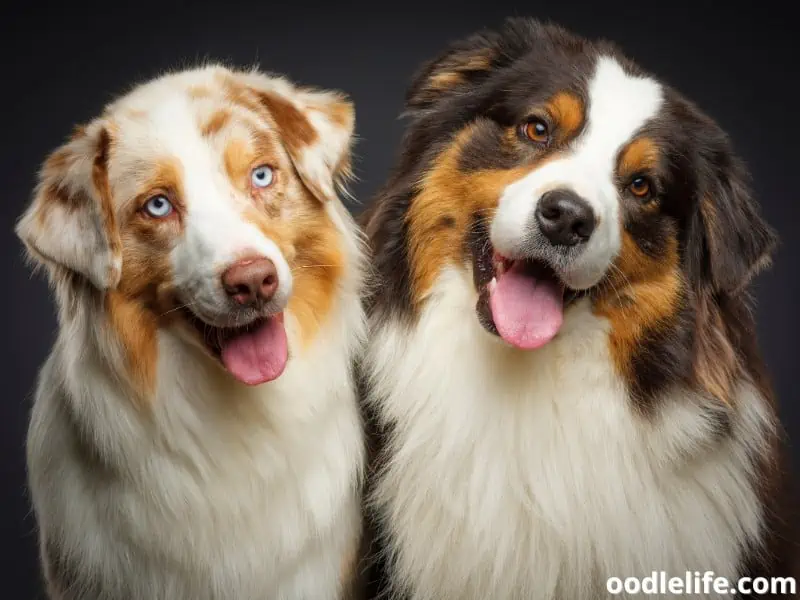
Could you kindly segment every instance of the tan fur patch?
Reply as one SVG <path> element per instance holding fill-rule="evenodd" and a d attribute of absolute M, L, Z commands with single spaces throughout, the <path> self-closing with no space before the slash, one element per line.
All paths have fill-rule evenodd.
<path fill-rule="evenodd" d="M 106 308 L 111 327 L 117 335 L 126 355 L 128 374 L 132 386 L 139 396 L 140 403 L 145 404 L 155 390 L 158 351 L 157 346 L 157 325 L 155 317 L 140 302 L 133 300 L 118 292 L 113 291 L 106 294 Z"/>
<path fill-rule="evenodd" d="M 106 306 L 111 326 L 116 333 L 126 354 L 128 374 L 132 386 L 143 404 L 148 401 L 155 389 L 158 352 L 157 331 L 174 299 L 163 294 L 165 289 L 171 289 L 172 281 L 169 254 L 172 244 L 182 233 L 182 169 L 180 164 L 170 159 L 163 159 L 148 167 L 153 171 L 142 187 L 138 203 L 130 208 L 128 217 L 121 222 L 120 235 L 122 250 L 122 273 L 117 289 L 106 295 Z M 137 212 L 140 205 L 156 191 L 169 191 L 170 199 L 176 209 L 174 216 L 157 221 Z"/>
<path fill-rule="evenodd" d="M 225 168 L 229 178 L 240 190 L 244 190 L 245 186 L 244 182 L 248 181 L 247 176 L 250 170 L 253 157 L 253 153 L 247 142 L 241 139 L 234 139 L 229 142 L 224 151 L 224 160 Z"/>
<path fill-rule="evenodd" d="M 441 70 L 432 74 L 429 79 L 425 87 L 438 91 L 444 91 L 460 84 L 466 80 L 465 75 L 471 72 L 484 71 L 490 69 L 494 54 L 476 54 L 456 57 L 453 61 L 443 66 Z"/>
<path fill-rule="evenodd" d="M 299 321 L 303 343 L 308 346 L 315 338 L 317 332 L 330 312 L 337 294 L 336 288 L 344 272 L 345 266 L 345 258 L 336 228 L 320 205 L 317 214 L 309 217 L 295 240 L 296 255 L 291 265 L 294 281 L 294 291 L 287 308 Z"/>
<path fill-rule="evenodd" d="M 329 104 L 324 107 L 316 107 L 316 109 L 326 113 L 334 125 L 343 129 L 346 129 L 350 127 L 354 119 L 354 108 L 350 103 L 340 99 L 341 101 Z"/>
<path fill-rule="evenodd" d="M 270 239 L 276 243 L 289 264 L 293 278 L 293 292 L 286 309 L 298 320 L 303 345 L 307 346 L 314 340 L 319 329 L 329 314 L 336 296 L 336 288 L 345 268 L 345 258 L 337 230 L 324 208 L 305 188 L 301 188 L 301 197 L 293 199 L 292 218 L 288 220 L 271 219 L 263 212 L 255 208 L 246 211 L 245 218 L 252 222 Z"/>
<path fill-rule="evenodd" d="M 548 101 L 546 105 L 546 109 L 552 120 L 558 124 L 558 134 L 562 141 L 568 140 L 574 138 L 578 133 L 583 125 L 585 117 L 585 112 L 583 103 L 576 95 L 569 92 L 559 92 Z"/>
<path fill-rule="evenodd" d="M 428 85 L 432 90 L 446 90 L 461 84 L 465 81 L 464 75 L 460 72 L 454 71 L 447 71 L 449 72 L 437 73 L 430 77 Z"/>
<path fill-rule="evenodd" d="M 611 324 L 609 343 L 616 368 L 623 377 L 632 378 L 632 357 L 639 350 L 641 341 L 646 335 L 677 314 L 681 303 L 684 283 L 680 268 L 677 240 L 671 237 L 669 245 L 663 256 L 656 258 L 649 257 L 641 251 L 629 233 L 623 230 L 621 251 L 614 268 L 605 282 L 599 287 L 594 295 L 594 313 L 607 318 Z"/>
<path fill-rule="evenodd" d="M 634 140 L 625 147 L 620 154 L 618 162 L 618 174 L 624 178 L 632 176 L 638 173 L 652 171 L 658 168 L 660 157 L 660 151 L 655 141 L 650 138 L 642 137 Z"/>
<path fill-rule="evenodd" d="M 230 112 L 226 110 L 216 110 L 201 126 L 201 134 L 206 137 L 214 135 L 223 129 L 230 120 L 231 116 Z"/>
<path fill-rule="evenodd" d="M 697 386 L 711 396 L 725 403 L 731 404 L 735 387 L 741 368 L 739 357 L 729 338 L 728 331 L 719 308 L 709 289 L 700 293 L 697 302 L 695 342 L 694 376 Z"/>
<path fill-rule="evenodd" d="M 199 99 L 211 97 L 212 93 L 211 89 L 205 86 L 199 85 L 194 85 L 188 88 L 188 93 L 189 97 L 193 99 Z"/>
<path fill-rule="evenodd" d="M 420 193 L 412 200 L 407 217 L 409 228 L 409 245 L 412 282 L 412 297 L 415 303 L 421 302 L 430 290 L 441 270 L 446 264 L 461 264 L 465 259 L 463 253 L 465 239 L 476 213 L 491 218 L 503 189 L 508 185 L 536 167 L 531 165 L 508 170 L 490 169 L 467 173 L 461 171 L 458 166 L 458 160 L 461 150 L 473 134 L 473 127 L 468 127 L 459 134 L 449 148 L 436 160 L 423 180 Z"/>

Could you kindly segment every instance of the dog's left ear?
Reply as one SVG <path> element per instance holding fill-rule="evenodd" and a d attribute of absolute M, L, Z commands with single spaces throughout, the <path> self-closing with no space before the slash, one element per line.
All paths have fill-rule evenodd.
<path fill-rule="evenodd" d="M 714 291 L 732 296 L 743 290 L 762 269 L 769 266 L 779 239 L 773 229 L 763 218 L 748 183 L 747 172 L 739 158 L 732 151 L 729 140 L 716 126 L 712 126 L 711 137 L 704 140 L 697 170 L 697 189 L 696 204 L 688 242 L 689 257 L 696 269 L 706 273 L 712 284 Z"/>
<path fill-rule="evenodd" d="M 351 150 L 355 119 L 354 106 L 343 93 L 299 87 L 282 78 L 253 73 L 240 76 L 240 80 L 258 100 L 278 129 L 283 143 L 298 173 L 306 186 L 320 201 L 326 201 L 337 197 L 337 189 L 351 177 Z"/>

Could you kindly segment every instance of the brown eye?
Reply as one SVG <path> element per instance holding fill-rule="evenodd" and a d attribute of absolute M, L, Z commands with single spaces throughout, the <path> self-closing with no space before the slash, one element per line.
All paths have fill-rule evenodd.
<path fill-rule="evenodd" d="M 546 123 L 540 119 L 532 119 L 523 125 L 523 134 L 531 141 L 541 144 L 546 144 L 549 140 L 549 129 Z"/>
<path fill-rule="evenodd" d="M 637 177 L 633 179 L 629 187 L 632 193 L 636 196 L 640 198 L 645 198 L 649 196 L 651 192 L 651 187 L 649 181 L 644 177 Z"/>

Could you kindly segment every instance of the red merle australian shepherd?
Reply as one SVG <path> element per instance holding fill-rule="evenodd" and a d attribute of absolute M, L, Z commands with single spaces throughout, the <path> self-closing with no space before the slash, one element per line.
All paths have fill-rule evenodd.
<path fill-rule="evenodd" d="M 790 534 L 783 449 L 774 400 L 758 354 L 746 287 L 757 271 L 768 263 L 777 239 L 749 194 L 746 174 L 725 133 L 695 105 L 629 60 L 608 42 L 589 42 L 557 27 L 528 20 L 511 20 L 499 31 L 476 35 L 455 44 L 420 70 L 407 96 L 409 126 L 395 173 L 365 217 L 378 279 L 368 303 L 371 331 L 362 380 L 379 442 L 370 494 L 385 585 L 391 596 L 424 600 L 582 600 L 608 597 L 608 578 L 646 578 L 656 571 L 684 579 L 709 572 L 735 586 L 741 577 L 789 577 Z M 694 597 L 719 597 L 705 585 Z"/>

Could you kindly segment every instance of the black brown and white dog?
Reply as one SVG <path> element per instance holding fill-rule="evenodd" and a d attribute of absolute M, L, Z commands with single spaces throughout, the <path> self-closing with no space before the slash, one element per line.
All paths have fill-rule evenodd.
<path fill-rule="evenodd" d="M 523 19 L 456 43 L 417 74 L 406 99 L 410 123 L 395 172 L 365 217 L 378 278 L 368 302 L 370 338 L 364 364 L 365 390 L 380 441 L 371 496 L 391 591 L 399 598 L 475 600 L 583 599 L 607 596 L 607 579 L 711 571 L 720 577 L 787 575 L 790 547 L 781 436 L 773 396 L 757 350 L 746 290 L 749 281 L 770 259 L 777 239 L 749 193 L 745 170 L 725 133 L 692 103 L 623 56 L 611 43 L 587 41 L 558 27 Z"/>
<path fill-rule="evenodd" d="M 339 93 L 302 88 L 280 77 L 212 65 L 168 74 L 132 88 L 46 159 L 33 201 L 16 227 L 34 262 L 47 268 L 59 308 L 58 337 L 40 376 L 27 441 L 30 490 L 40 532 L 42 560 L 50 597 L 59 600 L 332 600 L 346 597 L 353 587 L 361 524 L 360 487 L 365 447 L 351 364 L 362 343 L 365 325 L 361 307 L 362 237 L 336 192 L 348 172 L 354 117 L 352 104 Z"/>

